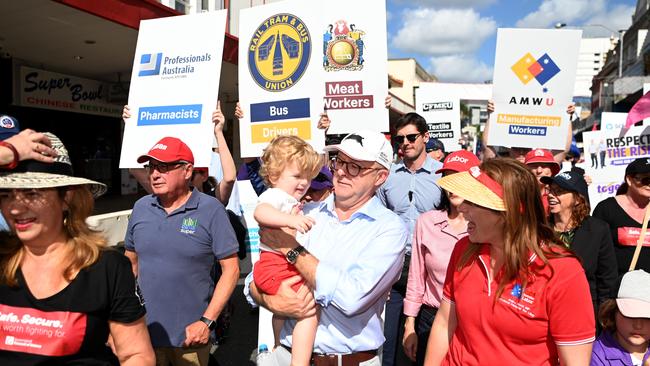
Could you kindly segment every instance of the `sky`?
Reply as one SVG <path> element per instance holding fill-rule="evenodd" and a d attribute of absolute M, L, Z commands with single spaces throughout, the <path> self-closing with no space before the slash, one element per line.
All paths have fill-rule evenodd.
<path fill-rule="evenodd" d="M 627 29 L 631 24 L 631 18 L 635 10 L 636 0 L 386 0 L 387 10 L 388 58 L 415 58 L 422 67 L 441 81 L 452 82 L 484 82 L 492 78 L 497 28 L 553 28 L 556 23 L 565 23 L 567 28 L 583 28 L 583 37 L 608 37 L 614 34 L 617 38 L 619 29 Z"/>

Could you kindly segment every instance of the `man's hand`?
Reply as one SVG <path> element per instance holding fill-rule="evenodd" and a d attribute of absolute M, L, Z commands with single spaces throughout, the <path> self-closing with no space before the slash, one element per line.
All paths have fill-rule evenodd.
<path fill-rule="evenodd" d="M 489 100 L 487 104 L 487 110 L 488 114 L 490 114 L 494 112 L 495 108 L 494 109 L 494 104 L 493 100 Z"/>
<path fill-rule="evenodd" d="M 221 109 L 220 101 L 218 101 L 216 106 L 216 110 L 212 113 L 212 121 L 214 124 L 214 133 L 217 134 L 223 131 L 223 130 L 225 123 L 225 117 L 222 112 Z"/>
<path fill-rule="evenodd" d="M 259 238 L 261 242 L 268 246 L 272 248 L 280 251 L 286 254 L 287 251 L 296 247 L 298 244 L 295 238 L 296 232 L 294 229 L 288 228 L 283 228 L 279 229 L 264 227 L 260 227 L 259 232 Z"/>
<path fill-rule="evenodd" d="M 54 161 L 54 157 L 57 156 L 57 152 L 51 148 L 51 142 L 49 138 L 42 133 L 36 132 L 30 129 L 26 129 L 4 141 L 14 146 L 18 154 L 19 161 L 31 159 L 44 162 L 50 163 Z"/>
<path fill-rule="evenodd" d="M 203 346 L 208 344 L 210 331 L 206 324 L 199 320 L 187 326 L 185 331 L 186 333 L 186 338 L 181 346 L 185 348 L 198 347 Z"/>
<path fill-rule="evenodd" d="M 301 276 L 295 276 L 282 281 L 276 294 L 272 295 L 263 294 L 262 296 L 267 308 L 275 314 L 287 317 L 298 319 L 309 317 L 316 314 L 316 306 L 312 292 L 307 285 L 303 284 L 296 293 L 291 286 L 297 283 L 301 280 Z"/>

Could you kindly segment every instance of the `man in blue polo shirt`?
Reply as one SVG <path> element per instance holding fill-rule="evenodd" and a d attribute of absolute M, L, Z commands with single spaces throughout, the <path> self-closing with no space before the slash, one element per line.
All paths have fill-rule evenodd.
<path fill-rule="evenodd" d="M 165 137 L 155 144 L 148 153 L 137 158 L 139 163 L 145 163 L 153 193 L 138 200 L 135 205 L 129 223 L 125 240 L 126 254 L 131 261 L 147 307 L 147 322 L 152 344 L 156 353 L 157 365 L 186 365 L 207 366 L 210 346 L 209 342 L 211 330 L 216 326 L 216 320 L 234 289 L 239 275 L 238 259 L 236 255 L 238 248 L 237 240 L 223 205 L 217 200 L 190 187 L 194 158 L 188 146 L 177 138 Z M 215 286 L 211 273 L 216 259 L 219 263 L 222 273 Z"/>
<path fill-rule="evenodd" d="M 387 181 L 381 186 L 376 195 L 386 207 L 399 215 L 408 229 L 406 248 L 406 255 L 403 269 L 400 279 L 391 290 L 389 299 L 386 305 L 384 331 L 386 341 L 383 346 L 383 366 L 395 366 L 398 346 L 401 342 L 398 338 L 399 328 L 403 323 L 402 319 L 403 300 L 405 295 L 411 251 L 411 245 L 415 223 L 420 214 L 438 207 L 440 203 L 442 191 L 436 184 L 441 175 L 434 173 L 442 167 L 442 163 L 431 158 L 426 151 L 426 145 L 429 140 L 428 127 L 425 119 L 416 113 L 408 113 L 399 119 L 394 127 L 392 139 L 402 153 L 402 160 L 392 166 Z"/>

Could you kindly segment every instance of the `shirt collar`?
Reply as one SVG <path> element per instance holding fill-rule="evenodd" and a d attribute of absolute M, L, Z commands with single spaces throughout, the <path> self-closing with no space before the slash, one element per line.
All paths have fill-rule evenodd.
<path fill-rule="evenodd" d="M 423 171 L 430 173 L 435 173 L 435 171 L 442 167 L 442 164 L 434 159 L 427 155 L 423 164 L 416 172 Z M 401 170 L 405 171 L 409 171 L 404 164 L 403 160 L 401 160 L 397 163 L 396 172 Z"/>
<path fill-rule="evenodd" d="M 351 221 L 357 217 L 364 216 L 372 220 L 377 219 L 378 213 L 385 208 L 381 202 L 376 196 L 372 196 L 370 200 L 367 202 L 351 215 L 349 219 L 344 221 Z M 326 211 L 330 213 L 333 217 L 338 217 L 335 211 L 335 192 L 321 202 L 319 209 L 322 212 Z"/>
<path fill-rule="evenodd" d="M 200 196 L 199 198 L 200 192 L 195 188 L 191 188 L 191 194 L 187 201 L 183 205 L 176 209 L 173 213 L 180 212 L 191 209 L 195 209 L 199 206 Z M 159 199 L 154 195 L 152 194 L 153 199 L 152 201 L 152 205 L 156 206 L 164 210 L 164 207 L 160 203 Z"/>
<path fill-rule="evenodd" d="M 623 349 L 618 342 L 617 342 L 609 331 L 604 331 L 603 339 L 602 344 L 605 349 L 605 357 L 609 360 L 630 360 L 630 356 L 628 352 Z M 645 353 L 644 361 L 650 351 L 650 350 Z"/>

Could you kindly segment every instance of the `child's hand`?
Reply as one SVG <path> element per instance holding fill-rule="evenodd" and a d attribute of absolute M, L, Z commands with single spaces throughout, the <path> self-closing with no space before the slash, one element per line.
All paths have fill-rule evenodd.
<path fill-rule="evenodd" d="M 315 221 L 313 218 L 306 216 L 300 215 L 296 215 L 291 218 L 288 226 L 298 231 L 303 234 L 310 230 L 313 225 L 314 225 Z"/>

